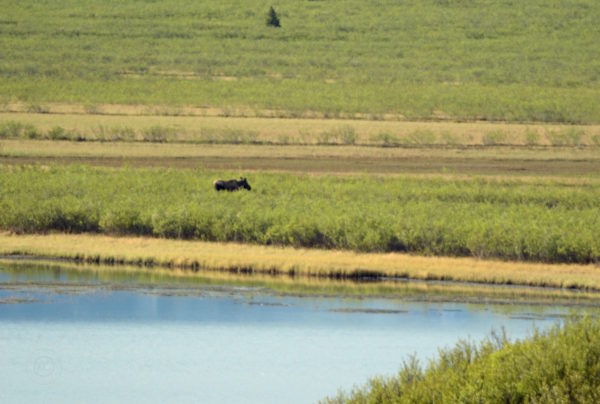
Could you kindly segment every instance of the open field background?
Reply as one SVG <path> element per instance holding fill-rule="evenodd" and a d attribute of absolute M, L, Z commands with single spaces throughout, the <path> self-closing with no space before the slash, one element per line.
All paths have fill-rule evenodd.
<path fill-rule="evenodd" d="M 597 22 L 600 6 L 595 0 L 536 0 L 518 3 L 502 0 L 480 0 L 468 3 L 433 0 L 390 1 L 346 1 L 341 10 L 338 2 L 320 1 L 274 2 L 283 24 L 279 30 L 264 25 L 269 3 L 262 1 L 189 2 L 181 0 L 156 2 L 63 0 L 49 3 L 28 0 L 4 2 L 0 28 L 0 89 L 0 100 L 8 110 L 13 103 L 25 103 L 30 111 L 43 111 L 46 103 L 85 104 L 87 112 L 101 112 L 104 104 L 133 104 L 180 107 L 218 107 L 234 115 L 239 111 L 280 111 L 285 116 L 351 116 L 359 113 L 378 119 L 388 114 L 411 119 L 472 119 L 582 123 L 600 123 L 599 49 L 600 35 Z"/>
<path fill-rule="evenodd" d="M 81 166 L 24 167 L 18 165 L 0 167 L 0 228 L 17 232 L 96 232 L 126 235 L 148 235 L 171 238 L 191 238 L 209 241 L 233 241 L 257 244 L 380 252 L 396 251 L 432 255 L 491 257 L 513 260 L 590 263 L 600 259 L 600 216 L 598 208 L 600 185 L 596 180 L 578 181 L 551 179 L 546 180 L 441 176 L 316 176 L 262 172 L 247 176 L 254 189 L 250 192 L 216 193 L 211 184 L 215 178 L 236 176 L 235 172 L 134 168 L 96 168 Z"/>

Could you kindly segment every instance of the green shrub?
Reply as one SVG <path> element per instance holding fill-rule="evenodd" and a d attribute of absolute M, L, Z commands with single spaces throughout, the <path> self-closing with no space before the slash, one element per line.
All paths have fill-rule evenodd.
<path fill-rule="evenodd" d="M 324 131 L 319 134 L 317 138 L 318 145 L 319 144 L 327 145 L 332 144 L 341 144 L 350 145 L 356 143 L 357 135 L 355 129 L 349 125 L 338 127 L 330 131 Z"/>
<path fill-rule="evenodd" d="M 274 8 L 271 6 L 268 13 L 266 22 L 267 26 L 275 27 L 277 28 L 281 27 L 279 16 L 277 14 Z"/>
<path fill-rule="evenodd" d="M 33 125 L 29 124 L 24 124 L 20 122 L 16 121 L 9 121 L 0 123 L 0 138 L 21 138 L 34 139 L 42 137 L 41 133 Z"/>
<path fill-rule="evenodd" d="M 152 142 L 161 143 L 166 142 L 171 139 L 175 136 L 175 130 L 171 128 L 158 125 L 154 125 L 148 128 L 142 130 L 143 140 L 147 142 Z"/>
<path fill-rule="evenodd" d="M 359 251 L 404 251 L 422 254 L 487 257 L 515 260 L 554 262 L 591 263 L 600 261 L 600 221 L 597 211 L 597 202 L 600 198 L 600 185 L 593 183 L 575 188 L 571 184 L 549 181 L 531 182 L 474 179 L 468 180 L 452 179 L 356 177 L 321 176 L 313 177 L 268 173 L 255 174 L 249 180 L 253 188 L 251 192 L 216 193 L 211 182 L 218 177 L 238 177 L 240 173 L 176 171 L 153 169 L 112 169 L 77 167 L 26 168 L 0 167 L 0 229 L 24 232 L 37 231 L 96 231 L 122 234 L 147 235 L 310 247 L 347 249 Z"/>
<path fill-rule="evenodd" d="M 102 113 L 101 109 L 98 105 L 94 104 L 86 104 L 84 107 L 84 111 L 88 114 L 96 115 Z"/>
<path fill-rule="evenodd" d="M 23 132 L 24 137 L 28 139 L 39 139 L 43 137 L 42 133 L 36 128 L 32 125 L 28 124 L 29 125 L 25 125 Z"/>
<path fill-rule="evenodd" d="M 332 133 L 327 131 L 320 132 L 317 138 L 317 144 L 324 145 L 328 145 L 333 143 L 332 138 Z"/>
<path fill-rule="evenodd" d="M 452 146 L 459 144 L 459 137 L 453 134 L 449 131 L 443 131 L 440 136 L 442 141 L 445 145 Z"/>
<path fill-rule="evenodd" d="M 49 108 L 45 106 L 38 104 L 32 103 L 27 106 L 27 112 L 32 113 L 39 113 L 37 114 L 45 113 L 49 113 Z"/>
<path fill-rule="evenodd" d="M 527 129 L 525 133 L 525 144 L 529 146 L 534 146 L 539 144 L 539 133 L 536 131 L 531 129 Z"/>
<path fill-rule="evenodd" d="M 431 130 L 425 129 L 418 129 L 410 133 L 407 137 L 407 141 L 409 144 L 420 145 L 434 145 L 437 139 L 437 135 Z"/>
<path fill-rule="evenodd" d="M 20 137 L 23 130 L 24 126 L 21 122 L 13 121 L 8 121 L 0 124 L 0 138 L 16 138 Z"/>
<path fill-rule="evenodd" d="M 371 137 L 371 142 L 387 147 L 397 146 L 400 145 L 400 140 L 398 136 L 387 132 L 381 132 Z"/>
<path fill-rule="evenodd" d="M 555 130 L 546 132 L 546 136 L 550 142 L 554 146 L 567 146 L 576 147 L 581 146 L 583 137 L 585 133 L 582 129 L 572 127 L 557 131 Z"/>
<path fill-rule="evenodd" d="M 125 126 L 116 126 L 111 128 L 110 133 L 111 136 L 110 141 L 135 141 L 136 134 L 133 128 Z"/>
<path fill-rule="evenodd" d="M 69 140 L 71 139 L 71 135 L 63 128 L 59 126 L 55 126 L 50 130 L 48 131 L 47 135 L 49 139 L 54 140 Z"/>
<path fill-rule="evenodd" d="M 484 146 L 496 145 L 501 144 L 505 141 L 506 135 L 505 133 L 500 130 L 496 130 L 489 132 L 485 133 L 482 139 L 482 142 Z"/>
<path fill-rule="evenodd" d="M 356 143 L 357 135 L 355 130 L 354 127 L 350 126 L 343 126 L 345 127 L 340 127 L 338 130 L 338 135 L 341 142 L 342 143 L 347 145 L 351 145 Z"/>
<path fill-rule="evenodd" d="M 510 342 L 504 334 L 495 334 L 478 344 L 465 341 L 458 342 L 454 348 L 441 350 L 437 358 L 424 369 L 414 357 L 404 363 L 396 376 L 386 378 L 378 377 L 371 380 L 363 388 L 356 388 L 349 394 L 341 393 L 336 397 L 323 400 L 330 403 L 381 403 L 385 402 L 404 403 L 427 402 L 449 403 L 462 402 L 509 403 L 564 402 L 591 403 L 600 401 L 600 324 L 597 319 L 567 320 L 563 326 L 556 325 L 547 332 L 536 332 L 527 340 Z"/>
<path fill-rule="evenodd" d="M 291 139 L 289 135 L 285 134 L 281 134 L 283 135 L 279 135 L 278 138 L 277 143 L 283 145 L 287 145 L 291 143 Z"/>
<path fill-rule="evenodd" d="M 249 144 L 258 143 L 258 137 L 259 133 L 255 131 L 246 130 L 238 129 L 226 129 L 221 131 L 218 143 L 233 144 Z"/>

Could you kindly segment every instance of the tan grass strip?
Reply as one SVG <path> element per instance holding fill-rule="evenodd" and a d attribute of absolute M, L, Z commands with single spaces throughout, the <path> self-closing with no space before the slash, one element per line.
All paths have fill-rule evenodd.
<path fill-rule="evenodd" d="M 229 243 L 218 243 L 134 237 L 118 237 L 84 234 L 16 235 L 8 233 L 0 233 L 0 255 L 26 255 L 70 259 L 90 262 L 153 265 L 180 268 L 196 268 L 238 272 L 292 274 L 340 278 L 355 278 L 367 276 L 398 277 L 423 280 L 442 280 L 481 283 L 557 287 L 585 290 L 600 290 L 600 268 L 595 265 L 563 265 L 536 263 L 507 262 L 469 258 L 427 257 L 395 253 L 381 253 L 373 254 L 326 250 L 286 248 Z"/>

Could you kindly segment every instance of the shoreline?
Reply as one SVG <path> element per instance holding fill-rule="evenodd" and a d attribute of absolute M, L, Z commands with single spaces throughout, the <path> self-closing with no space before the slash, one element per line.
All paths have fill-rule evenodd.
<path fill-rule="evenodd" d="M 547 287 L 483 284 L 454 281 L 434 281 L 409 279 L 360 281 L 296 275 L 283 275 L 236 273 L 211 270 L 191 270 L 156 266 L 148 267 L 129 265 L 108 265 L 53 258 L 22 256 L 0 256 L 0 274 L 19 277 L 8 283 L 0 283 L 0 291 L 10 291 L 41 290 L 52 293 L 67 293 L 91 291 L 128 292 L 183 296 L 201 296 L 207 291 L 245 290 L 253 295 L 266 295 L 284 297 L 315 298 L 339 298 L 355 300 L 372 299 L 386 299 L 427 303 L 459 303 L 477 306 L 481 305 L 503 307 L 510 313 L 512 305 L 528 305 L 535 311 L 542 308 L 556 305 L 567 308 L 600 308 L 600 293 Z M 60 273 L 68 281 L 56 280 L 55 276 Z"/>
<path fill-rule="evenodd" d="M 395 281 L 402 280 L 458 282 L 479 285 L 505 285 L 587 292 L 600 292 L 600 272 L 596 265 L 528 263 L 464 258 L 421 256 L 397 253 L 358 253 L 350 251 L 307 249 L 239 244 L 150 238 L 146 237 L 121 237 L 91 234 L 36 234 L 18 235 L 2 231 L 0 235 L 0 256 L 9 259 L 13 256 L 25 256 L 29 261 L 33 256 L 40 259 L 111 265 L 127 265 L 198 271 L 223 272 L 235 274 L 304 276 L 317 279 L 350 280 L 358 281 L 381 280 Z"/>

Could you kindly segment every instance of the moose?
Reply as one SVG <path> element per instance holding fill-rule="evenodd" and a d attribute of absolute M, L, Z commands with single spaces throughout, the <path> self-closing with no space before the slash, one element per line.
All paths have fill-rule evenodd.
<path fill-rule="evenodd" d="M 223 180 L 216 180 L 213 184 L 216 191 L 226 190 L 227 191 L 235 191 L 243 188 L 249 191 L 251 190 L 251 186 L 248 183 L 246 179 L 241 177 L 240 180 L 232 179 L 227 181 Z"/>

